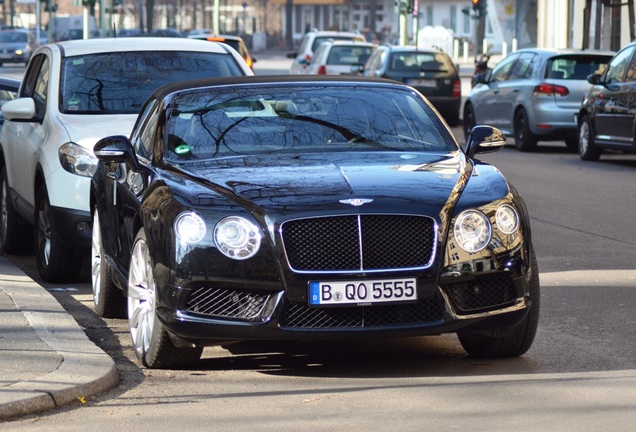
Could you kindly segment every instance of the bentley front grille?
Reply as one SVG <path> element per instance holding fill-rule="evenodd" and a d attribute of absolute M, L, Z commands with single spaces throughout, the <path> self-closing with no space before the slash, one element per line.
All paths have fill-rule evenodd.
<path fill-rule="evenodd" d="M 335 308 L 311 308 L 305 305 L 296 303 L 287 303 L 283 311 L 280 320 L 281 327 L 312 329 L 385 327 L 436 322 L 442 320 L 443 309 L 442 303 L 431 297 L 414 304 L 400 305 L 339 307 Z"/>
<path fill-rule="evenodd" d="M 491 277 L 480 280 L 464 283 L 453 284 L 442 287 L 450 297 L 455 306 L 460 313 L 473 313 L 491 309 L 505 307 L 514 304 L 518 297 L 517 291 L 514 283 L 509 277 Z"/>
<path fill-rule="evenodd" d="M 348 215 L 291 220 L 283 223 L 281 229 L 286 255 L 291 268 L 298 272 L 352 272 L 426 268 L 432 264 L 436 244 L 435 221 L 429 217 L 406 215 Z"/>

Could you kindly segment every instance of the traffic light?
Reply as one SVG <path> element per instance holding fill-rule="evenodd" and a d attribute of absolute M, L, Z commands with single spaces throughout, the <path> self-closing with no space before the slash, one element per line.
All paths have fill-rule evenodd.
<path fill-rule="evenodd" d="M 487 7 L 486 4 L 486 0 L 471 0 L 473 9 L 476 13 L 479 17 L 487 15 L 486 14 Z"/>

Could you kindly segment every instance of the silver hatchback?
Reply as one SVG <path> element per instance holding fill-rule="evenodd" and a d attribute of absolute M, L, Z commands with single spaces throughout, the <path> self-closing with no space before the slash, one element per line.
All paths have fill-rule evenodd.
<path fill-rule="evenodd" d="M 591 87 L 586 78 L 591 74 L 600 73 L 613 56 L 613 52 L 545 49 L 534 48 L 518 50 L 508 55 L 472 89 L 465 103 L 463 113 L 464 132 L 467 137 L 475 124 L 486 124 L 500 128 L 507 136 L 514 137 L 515 145 L 521 151 L 530 151 L 536 148 L 538 141 L 564 140 L 568 148 L 576 149 L 578 145 L 577 127 L 574 116 L 578 111 L 583 97 Z"/>

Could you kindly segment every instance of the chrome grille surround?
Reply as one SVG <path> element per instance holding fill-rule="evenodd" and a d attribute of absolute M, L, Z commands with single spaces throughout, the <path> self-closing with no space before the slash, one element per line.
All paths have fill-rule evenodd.
<path fill-rule="evenodd" d="M 424 269 L 430 267 L 434 261 L 437 242 L 437 224 L 432 217 L 417 215 L 370 214 L 353 214 L 288 220 L 281 224 L 280 233 L 289 267 L 296 273 L 353 273 Z"/>

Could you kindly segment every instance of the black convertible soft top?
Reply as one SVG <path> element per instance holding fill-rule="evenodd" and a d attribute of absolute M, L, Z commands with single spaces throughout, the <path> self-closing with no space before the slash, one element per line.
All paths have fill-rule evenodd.
<path fill-rule="evenodd" d="M 154 98 L 161 99 L 172 93 L 195 88 L 231 85 L 254 84 L 262 84 L 260 85 L 272 84 L 299 83 L 339 83 L 343 84 L 347 83 L 386 84 L 394 84 L 404 85 L 403 83 L 391 80 L 352 75 L 264 75 L 260 76 L 213 77 L 209 78 L 175 82 L 161 87 L 154 91 L 152 95 Z"/>

